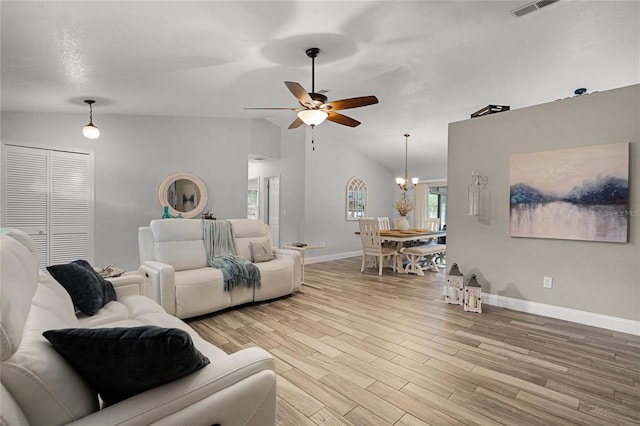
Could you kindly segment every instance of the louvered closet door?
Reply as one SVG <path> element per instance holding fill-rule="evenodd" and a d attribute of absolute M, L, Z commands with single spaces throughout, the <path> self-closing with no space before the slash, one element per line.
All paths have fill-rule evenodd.
<path fill-rule="evenodd" d="M 50 264 L 66 263 L 78 259 L 84 259 L 89 260 L 89 235 L 90 167 L 88 155 L 68 152 L 51 151 L 50 234 L 50 255 L 49 260 Z"/>
<path fill-rule="evenodd" d="M 21 229 L 30 235 L 36 244 L 40 258 L 41 267 L 47 265 L 48 257 L 48 190 L 49 186 L 48 169 L 48 151 L 44 150 L 11 146 L 6 145 L 3 161 L 3 226 Z"/>
<path fill-rule="evenodd" d="M 40 256 L 40 266 L 70 262 L 77 259 L 86 259 L 92 263 L 93 257 L 91 236 L 92 222 L 92 178 L 91 155 L 85 154 L 5 145 L 3 164 L 3 226 L 19 228 L 30 234 L 36 243 Z"/>

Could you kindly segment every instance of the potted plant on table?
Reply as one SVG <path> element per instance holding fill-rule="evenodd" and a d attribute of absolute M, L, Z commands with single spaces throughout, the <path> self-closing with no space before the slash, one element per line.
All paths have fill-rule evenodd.
<path fill-rule="evenodd" d="M 406 192 L 403 192 L 402 197 L 395 201 L 395 208 L 398 212 L 401 217 L 400 221 L 398 223 L 398 228 L 401 230 L 409 230 L 409 223 L 407 219 L 407 214 L 412 211 L 414 207 L 414 203 L 408 198 Z"/>

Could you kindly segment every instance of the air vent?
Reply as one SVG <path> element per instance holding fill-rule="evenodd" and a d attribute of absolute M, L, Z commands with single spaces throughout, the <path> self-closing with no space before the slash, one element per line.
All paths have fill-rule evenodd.
<path fill-rule="evenodd" d="M 534 2 L 521 7 L 510 12 L 517 18 L 518 18 L 552 4 L 557 2 L 560 0 L 539 0 L 541 1 Z"/>

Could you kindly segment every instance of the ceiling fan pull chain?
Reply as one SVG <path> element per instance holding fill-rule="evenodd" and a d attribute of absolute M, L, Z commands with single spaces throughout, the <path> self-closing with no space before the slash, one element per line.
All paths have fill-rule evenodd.
<path fill-rule="evenodd" d="M 312 136 L 312 151 L 315 151 L 314 136 L 314 130 L 315 126 L 311 126 Z"/>

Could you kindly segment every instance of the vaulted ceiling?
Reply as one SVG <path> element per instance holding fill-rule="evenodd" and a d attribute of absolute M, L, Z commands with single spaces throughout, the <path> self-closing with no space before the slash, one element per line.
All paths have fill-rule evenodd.
<path fill-rule="evenodd" d="M 342 112 L 364 123 L 354 129 L 328 122 L 316 131 L 345 138 L 396 172 L 404 167 L 404 133 L 410 133 L 411 162 L 430 164 L 446 161 L 447 123 L 467 119 L 471 113 L 489 104 L 509 105 L 514 109 L 574 96 L 574 90 L 584 86 L 589 93 L 640 83 L 640 3 L 636 1 L 574 1 L 562 0 L 516 19 L 511 11 L 527 4 L 523 1 L 57 1 L 1 1 L 1 107 L 5 111 L 87 113 L 83 99 L 95 98 L 94 117 L 106 114 L 253 118 L 263 117 L 285 128 L 295 118 L 294 111 L 246 111 L 244 107 L 298 107 L 298 103 L 282 82 L 295 80 L 311 92 L 311 62 L 304 49 L 317 46 L 321 51 L 316 61 L 316 91 L 323 90 L 330 100 L 375 94 L 380 102 L 376 105 Z"/>

